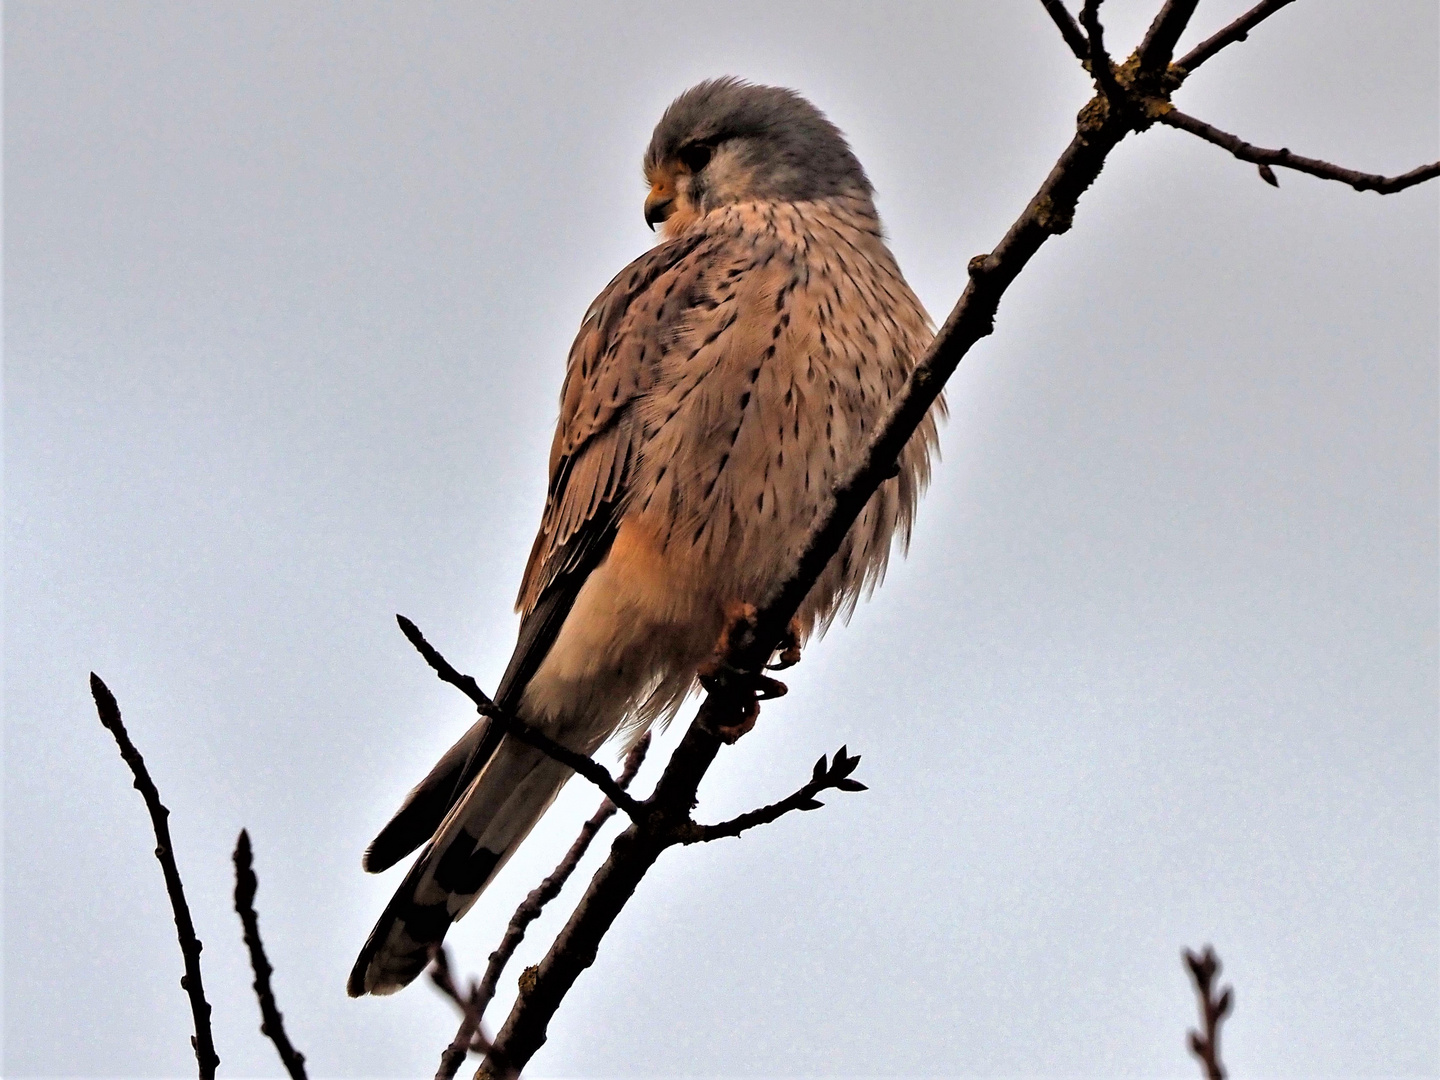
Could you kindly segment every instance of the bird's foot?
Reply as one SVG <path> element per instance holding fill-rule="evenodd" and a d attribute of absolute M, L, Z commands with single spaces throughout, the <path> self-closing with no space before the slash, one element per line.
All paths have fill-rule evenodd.
<path fill-rule="evenodd" d="M 789 689 L 784 683 L 760 673 L 742 670 L 730 662 L 730 656 L 755 630 L 757 610 L 754 605 L 738 600 L 725 605 L 725 621 L 714 654 L 697 668 L 697 677 L 702 686 L 713 695 L 735 699 L 740 706 L 741 718 L 735 723 L 716 727 L 715 732 L 725 743 L 732 743 L 753 728 L 759 713 L 759 701 L 783 696 Z"/>
<path fill-rule="evenodd" d="M 775 662 L 766 666 L 767 670 L 782 671 L 794 666 L 800 662 L 801 656 L 800 634 L 801 630 L 798 617 L 792 617 L 787 627 L 786 636 L 782 639 L 779 654 Z"/>
<path fill-rule="evenodd" d="M 697 668 L 697 677 L 702 686 L 710 693 L 724 695 L 750 695 L 755 702 L 781 697 L 788 693 L 788 687 L 784 682 L 762 674 L 744 671 L 731 665 L 722 658 L 713 658 Z"/>

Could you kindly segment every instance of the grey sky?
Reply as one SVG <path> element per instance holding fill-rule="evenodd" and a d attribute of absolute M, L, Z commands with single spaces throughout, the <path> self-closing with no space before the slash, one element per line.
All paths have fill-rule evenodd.
<path fill-rule="evenodd" d="M 462 700 L 433 679 L 393 626 L 397 610 L 491 686 L 513 644 L 511 601 L 538 517 L 563 356 L 592 295 L 645 246 L 639 156 L 664 104 L 699 78 L 726 73 L 798 87 L 846 130 L 873 180 L 899 262 L 937 320 L 959 294 L 967 258 L 994 245 L 1067 142 L 1088 85 L 1036 2 L 919 5 L 31 4 L 5 6 L 5 1075 L 191 1075 L 180 961 L 142 806 L 87 698 L 87 671 L 108 679 L 163 791 L 200 934 L 225 1076 L 280 1074 L 258 1025 L 230 895 L 229 851 L 242 824 L 255 841 L 261 916 L 287 1021 L 317 1076 L 430 1075 L 456 1021 L 425 985 L 384 1000 L 347 1001 L 344 974 L 396 879 L 360 873 L 362 846 L 468 720 Z M 848 742 L 871 789 L 736 841 L 668 854 L 646 881 L 556 1021 L 536 1075 L 1194 1075 L 1182 1038 L 1194 1015 L 1178 949 L 1214 941 L 1238 992 L 1224 1051 L 1235 1076 L 1435 1076 L 1440 1070 L 1440 748 L 1437 732 L 1437 314 L 1440 226 L 1435 185 L 1383 198 L 1283 172 L 1278 192 L 1214 147 L 1163 129 L 1121 146 L 1065 236 L 1047 247 L 1005 300 L 996 330 L 953 379 L 943 456 L 912 547 L 873 601 L 806 655 L 786 697 L 711 773 L 699 812 L 713 819 L 789 792 L 819 755 Z M 1252 140 L 1394 173 L 1437 157 L 1437 7 L 1427 0 L 1306 0 L 1206 67 L 1177 103 Z M 466 970 L 481 965 L 515 902 L 554 861 L 598 798 L 575 782 L 451 941 Z M 1108 38 L 1128 49 L 1159 0 L 1111 0 Z M 1194 41 L 1247 5 L 1214 0 L 1201 4 Z M 519 957 L 530 963 L 568 908 L 561 902 Z"/>

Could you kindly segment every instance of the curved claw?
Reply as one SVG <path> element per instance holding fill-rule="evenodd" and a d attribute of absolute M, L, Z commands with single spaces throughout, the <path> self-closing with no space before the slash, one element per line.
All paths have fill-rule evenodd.
<path fill-rule="evenodd" d="M 765 670 L 780 671 L 785 670 L 798 664 L 801 659 L 800 634 L 800 627 L 798 618 L 792 618 L 787 628 L 786 635 L 781 644 L 781 650 L 775 662 L 767 665 Z"/>

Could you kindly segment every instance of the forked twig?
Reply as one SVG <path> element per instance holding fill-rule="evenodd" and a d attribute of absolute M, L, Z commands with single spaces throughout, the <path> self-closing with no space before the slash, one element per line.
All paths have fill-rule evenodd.
<path fill-rule="evenodd" d="M 466 1032 L 472 1018 L 468 1014 L 455 1039 L 444 1053 L 436 1080 L 452 1080 L 463 1062 L 467 1047 L 475 1050 L 473 1036 L 480 1027 L 484 1012 L 495 996 L 501 974 L 522 941 L 530 924 L 538 918 L 546 905 L 558 895 L 600 830 L 616 811 L 615 804 L 607 797 L 592 816 L 584 823 L 578 836 L 554 871 L 526 896 L 513 915 L 499 945 L 490 955 L 484 976 L 471 990 L 467 1003 L 474 1013 L 472 1030 Z M 618 783 L 623 788 L 628 788 L 643 763 L 651 743 L 651 735 L 647 732 L 627 755 Z M 449 963 L 442 949 L 435 962 L 437 970 Z M 432 979 L 445 990 L 436 973 L 432 970 Z M 452 982 L 448 993 L 458 1001 Z M 489 1050 L 488 1040 L 483 1040 L 482 1053 Z"/>
<path fill-rule="evenodd" d="M 860 755 L 847 756 L 847 748 L 842 746 L 829 766 L 823 754 L 816 763 L 810 781 L 785 799 L 713 825 L 690 823 L 680 826 L 676 833 L 680 843 L 689 844 L 739 836 L 746 830 L 771 822 L 792 811 L 810 811 L 824 806 L 815 797 L 823 791 L 833 789 L 849 792 L 868 790 L 866 785 L 850 777 L 860 761 Z"/>
<path fill-rule="evenodd" d="M 158 790 L 148 772 L 142 756 L 129 737 L 122 721 L 117 701 L 103 681 L 93 671 L 90 675 L 90 686 L 101 722 L 114 737 L 123 759 L 134 777 L 134 787 L 141 793 L 150 816 L 157 843 L 155 855 L 161 865 L 186 970 L 180 984 L 189 997 L 195 1030 L 191 1040 L 196 1055 L 200 1080 L 212 1080 L 220 1062 L 215 1050 L 211 1025 L 211 1007 L 204 995 L 200 964 L 201 943 L 196 934 L 176 862 L 168 822 L 169 810 L 161 803 Z"/>
<path fill-rule="evenodd" d="M 448 949 L 442 945 L 436 950 L 429 975 L 433 984 L 456 1004 L 462 1013 L 462 1021 L 455 1037 L 442 1054 L 435 1080 L 452 1080 L 470 1052 L 488 1052 L 491 1044 L 483 1024 L 483 1006 L 479 1001 L 479 985 L 472 980 L 468 993 L 462 995 L 454 982 Z"/>
<path fill-rule="evenodd" d="M 260 1031 L 271 1040 L 292 1080 L 306 1080 L 305 1056 L 293 1047 L 284 1028 L 283 1017 L 276 1003 L 270 981 L 273 969 L 268 961 L 260 934 L 254 903 L 258 882 L 254 872 L 250 839 L 246 830 L 241 829 L 233 856 L 236 876 L 234 895 L 235 909 L 242 923 L 244 937 L 255 978 L 253 988 L 258 1000 L 262 1019 Z"/>
<path fill-rule="evenodd" d="M 1184 960 L 1194 982 L 1204 1029 L 1203 1033 L 1193 1029 L 1189 1032 L 1188 1045 L 1193 1055 L 1200 1061 L 1207 1080 L 1225 1080 L 1226 1075 L 1219 1049 L 1220 1026 L 1233 1007 L 1232 989 L 1227 986 L 1216 997 L 1214 993 L 1214 982 L 1222 966 L 1212 946 L 1207 945 L 1199 956 L 1187 949 L 1184 953 Z"/>

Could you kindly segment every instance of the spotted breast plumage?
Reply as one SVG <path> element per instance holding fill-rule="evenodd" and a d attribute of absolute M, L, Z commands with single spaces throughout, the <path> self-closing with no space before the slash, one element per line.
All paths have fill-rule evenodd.
<path fill-rule="evenodd" d="M 664 112 L 645 155 L 647 222 L 663 224 L 663 240 L 616 276 L 587 311 L 568 361 L 551 458 L 548 497 L 516 605 L 522 615 L 518 644 L 497 691 L 496 702 L 569 747 L 590 754 L 616 733 L 636 737 L 657 720 L 668 720 L 691 691 L 737 607 L 762 604 L 788 576 L 835 483 L 852 465 L 932 336 L 931 324 L 884 242 L 868 179 L 838 129 L 794 91 L 719 78 L 687 90 Z M 420 973 L 453 921 L 465 913 L 548 807 L 570 772 L 481 720 L 436 764 L 366 851 L 365 868 L 376 873 L 425 845 L 360 954 L 349 981 L 350 994 L 394 992 Z M 927 481 L 943 402 L 935 407 L 902 453 L 897 474 L 878 490 L 805 601 L 793 628 L 798 643 L 850 609 L 883 575 L 894 538 L 907 542 L 919 494 Z"/>

